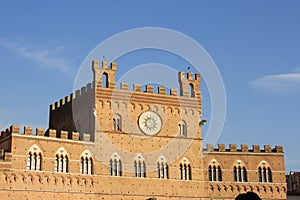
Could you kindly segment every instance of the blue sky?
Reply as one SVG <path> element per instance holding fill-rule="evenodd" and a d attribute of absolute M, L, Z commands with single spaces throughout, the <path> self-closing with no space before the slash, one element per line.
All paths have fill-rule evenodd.
<path fill-rule="evenodd" d="M 115 34 L 129 29 L 143 27 L 162 27 L 172 29 L 186 34 L 202 45 L 210 55 L 218 67 L 223 79 L 227 96 L 227 114 L 224 128 L 218 143 L 257 144 L 283 145 L 285 150 L 286 171 L 295 170 L 300 170 L 300 158 L 298 153 L 300 112 L 300 61 L 299 57 L 300 49 L 300 28 L 299 24 L 300 14 L 300 1 L 176 1 L 172 0 L 158 1 L 153 1 L 88 1 L 84 3 L 71 1 L 51 1 L 46 2 L 32 1 L 0 1 L 0 85 L 0 126 L 2 130 L 12 124 L 27 125 L 34 127 L 47 127 L 48 119 L 49 105 L 55 101 L 69 94 L 72 90 L 76 73 L 84 59 L 91 50 L 102 41 Z M 118 64 L 121 73 L 137 65 L 152 62 L 167 64 L 179 70 L 185 70 L 188 64 L 165 53 L 160 54 L 149 51 L 130 54 L 119 59 Z M 203 86 L 204 116 L 209 119 L 209 95 Z M 103 55 L 99 55 L 100 61 Z"/>

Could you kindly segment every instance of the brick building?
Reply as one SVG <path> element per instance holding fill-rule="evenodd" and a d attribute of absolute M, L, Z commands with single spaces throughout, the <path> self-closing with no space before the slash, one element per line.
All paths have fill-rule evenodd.
<path fill-rule="evenodd" d="M 283 148 L 279 146 L 272 147 L 266 144 L 262 149 L 258 144 L 249 148 L 245 143 L 240 148 L 233 143 L 227 148 L 222 143 L 215 147 L 211 145 L 202 146 L 202 103 L 200 87 L 200 74 L 196 74 L 179 72 L 178 79 L 180 86 L 179 90 L 173 88 L 169 89 L 162 87 L 157 88 L 152 85 L 143 86 L 135 84 L 131 91 L 127 83 L 122 83 L 117 88 L 115 79 L 117 68 L 116 63 L 111 63 L 109 67 L 106 62 L 102 62 L 102 66 L 98 66 L 98 61 L 93 61 L 92 66 L 95 81 L 50 106 L 49 130 L 38 128 L 34 131 L 29 127 L 20 128 L 14 125 L 1 132 L 0 141 L 1 154 L 0 159 L 0 199 L 121 199 L 125 200 L 134 199 L 155 199 L 159 200 L 180 199 L 199 199 L 204 200 L 217 199 L 232 200 L 239 194 L 251 191 L 259 195 L 263 200 L 281 200 L 286 199 L 286 183 Z"/>

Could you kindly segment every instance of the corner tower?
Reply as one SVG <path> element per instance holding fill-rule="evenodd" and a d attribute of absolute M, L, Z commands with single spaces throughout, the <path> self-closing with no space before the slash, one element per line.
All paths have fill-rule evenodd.
<path fill-rule="evenodd" d="M 179 72 L 178 77 L 178 79 L 180 87 L 180 96 L 189 97 L 201 98 L 200 85 L 200 74 L 198 73 L 193 75 L 191 72 L 186 73 L 182 72 Z"/>
<path fill-rule="evenodd" d="M 102 67 L 99 67 L 99 61 L 97 60 L 93 60 L 92 63 L 92 67 L 94 76 L 95 86 L 103 88 L 107 88 L 114 89 L 116 88 L 116 81 L 115 76 L 117 68 L 117 64 L 114 62 L 113 61 L 110 65 L 110 69 L 108 66 L 108 63 L 104 61 L 102 63 Z"/>

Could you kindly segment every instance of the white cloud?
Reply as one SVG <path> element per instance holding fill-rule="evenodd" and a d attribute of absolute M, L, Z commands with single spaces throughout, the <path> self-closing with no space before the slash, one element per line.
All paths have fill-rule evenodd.
<path fill-rule="evenodd" d="M 295 91 L 300 91 L 300 68 L 296 68 L 295 67 L 294 72 L 290 73 L 273 75 L 267 75 L 260 78 L 254 80 L 250 82 L 250 86 L 251 85 L 258 88 L 276 93 L 281 94 L 287 93 Z"/>
<path fill-rule="evenodd" d="M 38 66 L 41 67 L 54 69 L 58 70 L 62 72 L 67 72 L 71 70 L 66 60 L 62 58 L 60 54 L 64 47 L 58 47 L 54 49 L 48 49 L 50 48 L 43 49 L 35 47 L 32 47 L 32 45 L 28 45 L 16 43 L 6 40 L 0 38 L 0 46 L 2 46 L 8 49 L 15 54 L 19 56 L 29 60 L 34 63 Z"/>

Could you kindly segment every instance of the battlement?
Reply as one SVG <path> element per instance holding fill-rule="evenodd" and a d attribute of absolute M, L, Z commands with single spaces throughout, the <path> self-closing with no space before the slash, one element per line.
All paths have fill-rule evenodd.
<path fill-rule="evenodd" d="M 114 62 L 110 63 L 110 67 L 108 67 L 108 62 L 104 61 L 102 61 L 102 64 L 100 68 L 99 65 L 99 61 L 97 60 L 93 60 L 92 62 L 92 66 L 94 73 L 97 69 L 101 68 L 99 69 L 103 68 L 101 69 L 109 69 L 115 71 L 117 70 L 117 64 Z"/>
<path fill-rule="evenodd" d="M 92 67 L 94 74 L 94 83 L 97 83 L 97 88 L 106 88 L 124 90 L 129 90 L 128 83 L 120 83 L 120 87 L 116 89 L 115 73 L 117 69 L 117 64 L 114 62 L 111 63 L 109 68 L 107 62 L 103 61 L 101 67 L 99 67 L 99 61 L 97 60 L 93 60 L 92 63 Z M 167 92 L 167 88 L 159 86 L 158 87 L 151 85 L 145 85 L 143 86 L 139 84 L 133 84 L 133 88 L 132 91 L 137 92 L 141 92 L 166 95 L 177 96 L 180 94 L 179 96 L 187 96 L 180 93 L 178 93 L 178 88 L 171 88 Z M 200 91 L 200 74 L 198 73 L 194 74 L 190 72 L 187 73 L 183 72 L 179 72 L 179 77 L 181 77 L 179 83 L 182 84 L 182 82 L 187 82 L 193 85 L 193 92 L 198 91 Z M 188 92 L 188 88 L 187 87 L 185 92 L 189 93 Z M 104 78 L 105 80 L 106 78 L 106 84 L 105 82 Z M 196 96 L 191 96 L 194 97 Z"/>
<path fill-rule="evenodd" d="M 185 79 L 189 80 L 200 81 L 200 74 L 198 73 L 194 74 L 190 72 L 184 73 L 186 72 L 179 72 L 179 75 L 182 80 Z"/>
<path fill-rule="evenodd" d="M 93 85 L 95 84 L 89 83 L 87 85 L 83 87 L 79 90 L 77 90 L 69 95 L 50 105 L 50 110 L 54 110 L 63 106 L 69 103 L 72 103 L 72 101 L 76 100 L 76 99 L 89 93 L 94 90 Z"/>
<path fill-rule="evenodd" d="M 27 126 L 23 127 L 23 132 L 20 131 L 20 126 L 13 125 L 3 131 L 1 131 L 0 140 L 7 137 L 7 136 L 11 136 L 13 134 L 18 134 L 26 136 L 40 136 L 54 138 L 58 138 L 66 140 L 83 141 L 89 142 L 91 139 L 90 134 L 83 134 L 83 138 L 80 138 L 79 135 L 81 135 L 77 132 L 71 132 L 71 133 L 67 131 L 58 131 L 54 129 L 49 129 L 46 131 L 45 132 L 43 128 L 36 128 L 34 133 L 32 128 Z"/>
<path fill-rule="evenodd" d="M 247 144 L 241 144 L 240 149 L 238 149 L 236 144 L 229 144 L 229 148 L 227 148 L 226 149 L 225 144 L 218 144 L 217 148 L 215 148 L 213 144 L 207 144 L 205 149 L 203 149 L 203 151 L 210 152 L 234 152 L 257 153 L 283 153 L 283 147 L 281 146 L 275 146 L 273 149 L 271 145 L 264 145 L 264 148 L 262 149 L 261 150 L 260 145 L 252 145 L 252 148 L 249 148 Z"/>
<path fill-rule="evenodd" d="M 99 60 L 93 60 L 92 65 L 94 74 L 94 80 L 93 83 L 88 83 L 87 85 L 65 97 L 57 101 L 50 105 L 50 112 L 72 102 L 77 99 L 88 94 L 92 91 L 94 92 L 96 88 L 108 88 L 117 90 L 122 91 L 130 91 L 128 84 L 121 82 L 118 88 L 115 85 L 115 78 L 110 78 L 116 74 L 114 74 L 117 69 L 117 64 L 114 62 L 110 63 L 110 68 L 107 62 L 103 61 L 101 67 L 99 67 Z M 131 92 L 140 92 L 154 94 L 174 96 L 184 96 L 195 97 L 195 95 L 188 95 L 188 90 L 183 93 L 181 92 L 179 93 L 177 88 L 171 88 L 169 89 L 165 87 L 160 86 L 146 85 L 143 86 L 139 84 L 133 84 Z M 179 76 L 181 81 L 186 80 L 189 82 L 194 84 L 200 92 L 200 74 L 194 74 L 190 72 L 187 73 L 183 72 L 179 72 Z M 115 72 L 107 77 L 108 85 L 99 84 L 100 79 L 102 82 L 102 77 L 103 73 L 106 73 L 106 69 Z M 113 84 L 108 82 L 112 79 Z M 196 81 L 199 84 L 195 84 Z M 95 83 L 98 83 L 96 87 Z M 97 74 L 98 72 L 98 76 L 95 76 Z M 196 92 L 195 88 L 194 89 Z"/>

